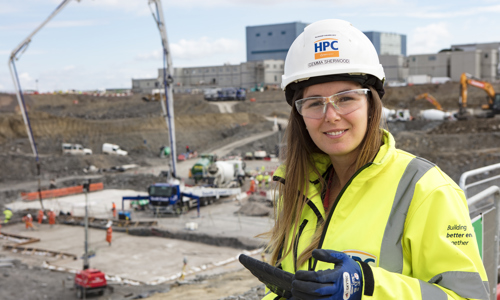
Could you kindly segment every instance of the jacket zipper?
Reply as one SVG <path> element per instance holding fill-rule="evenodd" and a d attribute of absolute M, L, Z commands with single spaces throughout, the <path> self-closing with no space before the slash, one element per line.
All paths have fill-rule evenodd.
<path fill-rule="evenodd" d="M 308 221 L 307 219 L 304 219 L 302 223 L 299 228 L 297 236 L 295 240 L 294 247 L 293 246 L 294 263 L 294 267 L 295 273 L 297 270 L 297 259 L 298 243 L 301 235 Z"/>
<path fill-rule="evenodd" d="M 325 226 L 324 227 L 320 240 L 318 247 L 320 250 L 324 241 L 329 224 L 336 207 L 341 199 L 342 196 L 345 191 L 351 183 L 356 176 L 365 169 L 373 164 L 372 162 L 366 164 L 362 167 L 351 177 L 347 183 L 343 188 L 337 197 L 334 204 L 327 217 Z M 313 266 L 312 270 L 316 270 L 317 260 L 315 260 L 313 264 Z"/>

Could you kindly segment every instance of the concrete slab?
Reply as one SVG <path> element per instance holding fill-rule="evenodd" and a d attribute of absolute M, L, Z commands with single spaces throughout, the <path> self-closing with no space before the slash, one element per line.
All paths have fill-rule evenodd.
<path fill-rule="evenodd" d="M 255 238 L 256 235 L 268 231 L 272 228 L 272 219 L 269 217 L 255 217 L 241 216 L 234 213 L 240 208 L 241 202 L 232 198 L 221 198 L 211 205 L 200 208 L 199 216 L 197 209 L 192 209 L 187 213 L 180 216 L 166 215 L 160 217 L 156 217 L 149 211 L 139 212 L 131 211 L 132 220 L 157 220 L 159 228 L 174 230 L 184 230 L 187 223 L 194 222 L 198 224 L 198 232 L 205 233 L 209 235 L 240 238 L 247 238 L 257 243 L 264 240 Z M 130 196 L 145 195 L 145 193 L 131 190 L 120 190 L 110 189 L 87 194 L 88 209 L 89 217 L 104 218 L 112 219 L 112 214 L 111 210 L 112 202 L 116 203 L 118 209 L 121 209 L 121 200 L 123 196 Z M 85 216 L 85 195 L 81 194 L 46 200 L 43 201 L 45 209 L 53 209 L 58 213 L 59 211 L 70 212 L 75 216 Z M 41 204 L 37 201 L 23 202 L 23 200 L 7 204 L 15 211 L 27 209 L 39 209 Z M 130 201 L 126 201 L 124 205 L 126 209 L 130 209 Z"/>
<path fill-rule="evenodd" d="M 242 268 L 235 258 L 243 251 L 227 247 L 218 247 L 199 243 L 163 238 L 131 236 L 125 233 L 114 232 L 111 246 L 105 241 L 106 231 L 96 229 L 89 229 L 88 240 L 89 240 L 88 249 L 95 252 L 95 256 L 89 259 L 90 266 L 101 270 L 114 280 L 122 281 L 126 280 L 139 283 L 152 284 L 158 284 L 178 279 L 182 272 L 184 258 L 187 262 L 186 274 L 192 277 L 198 274 L 206 274 L 221 273 Z M 39 238 L 40 242 L 30 244 L 26 246 L 42 249 L 70 253 L 77 255 L 78 259 L 62 259 L 44 256 L 39 253 L 9 253 L 10 257 L 16 256 L 24 261 L 31 260 L 40 262 L 47 261 L 46 266 L 52 266 L 73 272 L 82 268 L 83 264 L 82 256 L 84 252 L 84 227 L 57 224 L 52 227 L 46 224 L 38 225 L 36 230 L 26 230 L 23 224 L 16 224 L 3 228 L 1 232 Z"/>

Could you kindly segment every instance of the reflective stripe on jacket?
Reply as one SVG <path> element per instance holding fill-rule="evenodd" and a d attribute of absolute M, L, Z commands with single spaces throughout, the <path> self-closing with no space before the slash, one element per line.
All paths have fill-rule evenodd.
<path fill-rule="evenodd" d="M 432 163 L 395 148 L 394 137 L 388 132 L 384 133 L 384 143 L 373 162 L 366 165 L 356 172 L 340 193 L 328 217 L 323 209 L 319 180 L 311 175 L 307 197 L 310 201 L 303 209 L 297 234 L 299 238 L 289 254 L 283 260 L 281 266 L 285 271 L 295 273 L 295 270 L 321 270 L 334 268 L 332 264 L 311 259 L 299 267 L 295 265 L 300 254 L 310 243 L 319 219 L 326 219 L 326 225 L 321 237 L 319 248 L 341 251 L 362 262 L 364 282 L 362 299 L 430 299 L 434 300 L 457 299 L 489 299 L 489 289 L 485 270 L 480 257 L 475 236 L 469 216 L 467 203 L 463 192 L 451 179 Z M 315 155 L 314 159 L 318 170 L 326 179 L 331 163 L 327 155 Z M 275 180 L 284 182 L 284 168 L 280 166 L 274 175 Z M 264 299 L 276 299 L 276 295 L 269 293 Z"/>

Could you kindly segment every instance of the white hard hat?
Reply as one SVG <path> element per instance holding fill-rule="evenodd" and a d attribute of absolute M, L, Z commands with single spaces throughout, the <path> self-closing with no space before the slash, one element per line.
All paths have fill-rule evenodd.
<path fill-rule="evenodd" d="M 383 67 L 379 62 L 378 55 L 373 45 L 366 35 L 346 21 L 335 19 L 328 19 L 313 23 L 305 27 L 304 31 L 294 41 L 287 54 L 284 67 L 284 75 L 282 75 L 282 89 L 285 90 L 287 102 L 292 106 L 292 98 L 296 90 L 315 84 L 338 80 L 359 82 L 362 86 L 373 86 L 382 98 L 384 93 L 383 86 L 385 75 Z"/>

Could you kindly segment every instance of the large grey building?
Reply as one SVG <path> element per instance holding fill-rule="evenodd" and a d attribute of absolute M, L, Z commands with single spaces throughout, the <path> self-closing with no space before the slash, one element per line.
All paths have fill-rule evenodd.
<path fill-rule="evenodd" d="M 499 53 L 500 43 L 487 43 L 483 44 L 452 45 L 450 49 L 437 53 L 429 54 L 411 55 L 407 57 L 409 75 L 428 75 L 432 77 L 448 77 L 454 81 L 459 81 L 462 73 L 468 73 L 477 78 L 488 81 L 493 81 L 499 79 L 499 74 L 498 70 L 499 64 Z"/>
<path fill-rule="evenodd" d="M 247 62 L 272 59 L 277 60 L 285 60 L 289 48 L 298 35 L 304 31 L 304 28 L 309 24 L 298 22 L 291 23 L 267 25 L 253 26 L 246 26 L 246 40 Z"/>
<path fill-rule="evenodd" d="M 374 46 L 379 56 L 382 55 L 400 55 L 407 56 L 407 46 L 406 35 L 399 34 L 395 33 L 389 33 L 383 32 L 369 31 L 364 33 L 370 40 Z"/>
<path fill-rule="evenodd" d="M 239 87 L 247 89 L 258 88 L 268 86 L 279 87 L 281 83 L 281 75 L 283 74 L 284 60 L 276 60 L 268 59 L 260 61 L 250 61 L 236 65 L 228 64 L 216 66 L 195 67 L 181 68 L 174 68 L 174 92 L 190 92 L 197 89 L 204 89 L 217 87 L 221 88 L 228 87 Z M 159 78 L 163 77 L 163 71 L 159 68 Z"/>
<path fill-rule="evenodd" d="M 132 93 L 151 93 L 153 89 L 159 88 L 162 85 L 160 84 L 162 76 L 157 78 L 141 79 L 132 79 Z"/>

